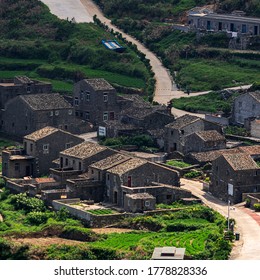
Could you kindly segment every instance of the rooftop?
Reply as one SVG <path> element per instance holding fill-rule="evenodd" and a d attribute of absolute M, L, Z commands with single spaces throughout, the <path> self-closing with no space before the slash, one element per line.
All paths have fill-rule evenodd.
<path fill-rule="evenodd" d="M 183 260 L 184 258 L 185 252 L 185 248 L 167 247 L 156 247 L 154 250 L 153 254 L 151 259 L 154 260 Z"/>
<path fill-rule="evenodd" d="M 46 110 L 65 109 L 72 109 L 72 107 L 60 94 L 56 93 L 52 93 L 48 94 L 42 94 L 24 95 L 20 95 L 19 98 L 20 98 L 26 102 L 33 110 Z"/>
<path fill-rule="evenodd" d="M 112 168 L 107 170 L 108 172 L 119 175 L 122 175 L 127 172 L 141 166 L 146 164 L 147 162 L 148 161 L 137 158 L 133 158 L 116 166 Z"/>
<path fill-rule="evenodd" d="M 45 127 L 34 132 L 30 134 L 25 136 L 24 139 L 35 141 L 39 140 L 48 136 L 58 131 L 59 131 L 59 129 L 52 127 L 48 126 L 46 127 Z"/>
<path fill-rule="evenodd" d="M 111 84 L 109 84 L 106 80 L 102 78 L 97 78 L 99 79 L 85 79 L 84 81 L 88 84 L 93 88 L 93 90 L 97 91 L 102 90 L 112 90 L 114 89 Z"/>
<path fill-rule="evenodd" d="M 256 163 L 251 157 L 251 156 L 245 153 L 241 152 L 242 153 L 233 153 L 231 154 L 225 153 L 222 155 L 229 164 L 235 171 L 242 170 L 251 170 L 260 169 L 260 168 Z"/>
<path fill-rule="evenodd" d="M 215 141 L 224 141 L 225 139 L 225 137 L 215 130 L 207 130 L 209 131 L 204 131 L 196 132 L 195 134 L 199 136 L 202 140 L 206 142 Z"/>
<path fill-rule="evenodd" d="M 239 147 L 239 150 L 244 152 L 250 155 L 251 156 L 256 155 L 260 155 L 260 145 L 255 145 L 251 146 L 247 146 Z"/>
<path fill-rule="evenodd" d="M 107 150 L 107 148 L 91 142 L 84 142 L 80 144 L 61 152 L 61 155 L 76 157 L 76 158 L 83 159 L 87 158 L 105 150 Z"/>
<path fill-rule="evenodd" d="M 253 97 L 257 102 L 260 102 L 260 91 L 255 91 L 257 92 L 252 92 L 248 94 Z"/>
<path fill-rule="evenodd" d="M 224 20 L 244 22 L 248 22 L 253 23 L 260 24 L 260 20 L 259 18 L 249 17 L 240 16 L 229 14 L 220 14 L 212 13 L 206 14 L 208 13 L 203 13 L 197 12 L 199 13 L 194 13 L 191 15 L 195 16 L 202 17 L 206 18 L 220 20 L 218 21 Z"/>
<path fill-rule="evenodd" d="M 155 197 L 147 193 L 135 193 L 133 194 L 127 194 L 126 196 L 133 199 L 155 199 Z"/>
<path fill-rule="evenodd" d="M 200 120 L 200 118 L 192 115 L 186 114 L 178 118 L 173 122 L 167 125 L 166 126 L 166 127 L 176 129 L 180 129 L 198 120 Z"/>
<path fill-rule="evenodd" d="M 119 153 L 117 153 L 115 154 L 97 162 L 91 165 L 90 166 L 90 167 L 95 168 L 102 170 L 106 170 L 124 162 L 130 159 L 131 158 L 127 156 Z"/>

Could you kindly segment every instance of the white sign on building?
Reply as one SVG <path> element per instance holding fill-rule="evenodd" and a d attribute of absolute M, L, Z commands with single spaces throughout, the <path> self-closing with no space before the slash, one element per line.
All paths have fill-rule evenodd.
<path fill-rule="evenodd" d="M 233 196 L 233 184 L 228 183 L 228 195 Z"/>
<path fill-rule="evenodd" d="M 102 136 L 100 137 L 104 136 L 105 138 L 106 134 L 106 128 L 101 126 L 99 126 L 98 131 L 98 136 Z"/>

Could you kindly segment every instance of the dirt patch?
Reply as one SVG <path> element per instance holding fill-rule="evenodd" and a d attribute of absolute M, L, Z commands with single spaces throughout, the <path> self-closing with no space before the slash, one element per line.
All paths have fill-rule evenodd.
<path fill-rule="evenodd" d="M 49 237 L 45 238 L 23 238 L 11 239 L 9 240 L 15 243 L 23 244 L 36 245 L 42 247 L 46 247 L 50 245 L 76 245 L 83 244 L 83 242 L 65 239 L 60 238 L 56 237 Z"/>
<path fill-rule="evenodd" d="M 0 222 L 3 222 L 3 217 L 0 213 Z"/>
<path fill-rule="evenodd" d="M 93 228 L 92 231 L 98 234 L 102 234 L 117 233 L 121 233 L 134 231 L 132 229 L 116 228 Z"/>

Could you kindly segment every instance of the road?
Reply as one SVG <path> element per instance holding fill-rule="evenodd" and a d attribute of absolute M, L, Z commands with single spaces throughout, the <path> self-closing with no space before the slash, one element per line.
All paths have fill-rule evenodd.
<path fill-rule="evenodd" d="M 63 0 L 61 5 L 60 0 L 41 0 L 47 5 L 48 5 L 52 13 L 63 19 L 75 17 L 76 22 L 93 22 L 93 16 L 96 15 L 102 22 L 115 31 L 119 32 L 129 41 L 136 45 L 139 50 L 146 55 L 146 58 L 150 60 L 150 64 L 155 75 L 156 84 L 155 86 L 154 101 L 155 101 L 161 104 L 166 104 L 174 98 L 187 97 L 200 95 L 209 93 L 207 92 L 209 91 L 193 93 L 189 95 L 180 90 L 178 90 L 168 70 L 163 66 L 161 62 L 155 54 L 148 49 L 140 42 L 136 39 L 120 30 L 116 26 L 112 25 L 110 20 L 105 17 L 102 12 L 99 8 L 93 1 L 89 0 Z M 172 107 L 172 114 L 179 117 L 187 113 L 186 111 L 180 110 Z M 204 118 L 205 116 L 204 114 L 192 113 L 188 113 L 197 116 Z M 242 87 L 236 87 L 238 89 Z"/>
<path fill-rule="evenodd" d="M 236 221 L 236 229 L 240 234 L 240 241 L 235 241 L 235 245 L 232 251 L 230 258 L 232 260 L 260 260 L 260 226 L 254 218 L 249 214 L 251 210 L 245 211 L 244 206 L 235 206 L 233 210 L 230 210 L 230 218 L 234 218 Z M 181 179 L 181 187 L 188 190 L 192 192 L 192 194 L 199 198 L 208 206 L 217 211 L 221 214 L 226 217 L 228 216 L 228 208 L 227 203 L 223 202 L 202 190 L 202 183 L 197 181 L 189 180 L 185 179 Z"/>

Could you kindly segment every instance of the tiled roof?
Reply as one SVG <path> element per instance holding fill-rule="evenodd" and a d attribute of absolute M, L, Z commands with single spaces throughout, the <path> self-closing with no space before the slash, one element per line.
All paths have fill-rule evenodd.
<path fill-rule="evenodd" d="M 173 122 L 167 125 L 166 126 L 166 127 L 176 129 L 180 129 L 200 119 L 201 118 L 192 115 L 186 114 L 178 118 Z"/>
<path fill-rule="evenodd" d="M 164 137 L 164 134 L 165 132 L 163 128 L 162 129 L 158 129 L 150 130 L 146 131 L 153 137 L 160 138 Z"/>
<path fill-rule="evenodd" d="M 133 158 L 129 160 L 116 166 L 112 168 L 107 170 L 108 172 L 119 175 L 122 175 L 127 172 L 143 165 L 147 163 L 147 161 L 141 159 L 135 158 Z"/>
<path fill-rule="evenodd" d="M 256 145 L 252 146 L 247 146 L 239 147 L 239 150 L 245 152 L 250 155 L 252 156 L 255 155 L 260 155 L 260 145 Z"/>
<path fill-rule="evenodd" d="M 52 127 L 48 126 L 46 127 L 45 127 L 34 132 L 30 134 L 25 136 L 24 139 L 35 141 L 36 141 L 52 134 L 58 131 L 59 131 L 59 129 Z"/>
<path fill-rule="evenodd" d="M 206 142 L 215 141 L 224 141 L 225 139 L 225 137 L 215 130 L 207 130 L 209 131 L 204 131 L 196 132 L 195 134 L 199 136 L 200 138 Z"/>
<path fill-rule="evenodd" d="M 260 169 L 256 163 L 251 157 L 251 156 L 245 153 L 241 152 L 242 153 L 237 153 L 229 154 L 225 153 L 222 155 L 225 159 L 230 165 L 234 170 L 249 170 Z"/>
<path fill-rule="evenodd" d="M 110 127 L 119 129 L 124 130 L 134 130 L 141 129 L 136 126 L 132 124 L 127 124 L 119 122 L 121 121 L 115 120 L 111 120 L 109 121 L 105 121 L 106 127 Z"/>
<path fill-rule="evenodd" d="M 88 142 L 84 142 L 80 144 L 61 152 L 61 155 L 70 156 L 81 159 L 84 159 L 99 153 L 107 149 L 107 148 L 94 143 Z"/>
<path fill-rule="evenodd" d="M 165 113 L 166 109 L 165 108 L 160 106 L 148 107 L 137 107 L 133 106 L 121 112 L 121 115 L 126 115 L 134 118 L 141 119 L 142 119 L 147 116 L 153 113 L 157 112 L 161 113 Z"/>
<path fill-rule="evenodd" d="M 130 159 L 131 158 L 127 156 L 119 153 L 117 153 L 115 154 L 97 162 L 89 166 L 95 168 L 102 170 L 105 170 L 113 167 L 126 161 Z"/>
<path fill-rule="evenodd" d="M 97 78 L 99 79 L 85 79 L 84 81 L 92 87 L 94 91 L 95 90 L 97 91 L 100 90 L 112 90 L 114 89 L 111 84 L 110 84 L 105 80 L 101 78 Z"/>
<path fill-rule="evenodd" d="M 18 81 L 23 84 L 30 84 L 34 82 L 29 78 L 26 76 L 15 76 L 16 81 L 17 79 L 16 83 Z"/>
<path fill-rule="evenodd" d="M 47 110 L 64 109 L 68 108 L 69 109 L 73 107 L 59 94 L 57 93 L 51 93 L 49 94 L 40 94 L 20 95 L 19 97 L 25 101 L 33 110 Z"/>

